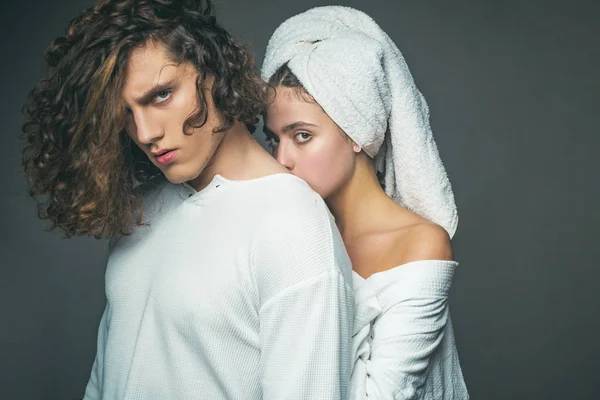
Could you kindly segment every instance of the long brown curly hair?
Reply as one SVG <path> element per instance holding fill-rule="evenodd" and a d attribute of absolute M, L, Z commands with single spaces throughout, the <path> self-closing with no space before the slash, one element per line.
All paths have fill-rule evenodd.
<path fill-rule="evenodd" d="M 163 44 L 174 61 L 192 63 L 203 77 L 197 82 L 199 109 L 184 124 L 184 131 L 191 126 L 202 126 L 207 120 L 206 100 L 201 89 L 202 79 L 209 73 L 215 77 L 212 92 L 214 104 L 223 122 L 217 131 L 226 131 L 237 121 L 244 122 L 252 132 L 266 103 L 267 92 L 256 71 L 254 59 L 248 49 L 234 41 L 227 31 L 216 23 L 213 4 L 210 0 L 100 0 L 71 22 L 65 35 L 54 40 L 46 51 L 47 74 L 34 88 L 23 110 L 26 119 L 23 129 L 26 144 L 22 159 L 31 193 L 38 201 L 38 215 L 52 222 L 51 228 L 61 228 L 67 236 L 86 235 L 102 238 L 130 233 L 135 226 L 144 224 L 141 198 L 146 190 L 165 178 L 125 133 L 125 109 L 121 94 L 125 70 L 131 50 L 153 40 Z"/>

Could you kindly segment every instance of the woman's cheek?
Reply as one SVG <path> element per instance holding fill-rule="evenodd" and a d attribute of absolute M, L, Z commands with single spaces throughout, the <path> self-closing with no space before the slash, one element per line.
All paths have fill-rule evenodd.
<path fill-rule="evenodd" d="M 298 176 L 305 180 L 315 191 L 323 197 L 328 196 L 337 185 L 337 181 L 342 177 L 339 170 L 340 166 L 336 161 L 336 157 L 331 157 L 336 153 L 323 151 L 307 155 L 303 158 L 301 166 L 298 172 Z"/>

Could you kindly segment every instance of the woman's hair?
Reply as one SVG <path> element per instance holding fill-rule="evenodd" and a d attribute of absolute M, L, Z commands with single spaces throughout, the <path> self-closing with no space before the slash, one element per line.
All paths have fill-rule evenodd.
<path fill-rule="evenodd" d="M 302 84 L 286 63 L 279 67 L 271 77 L 268 82 L 270 93 L 271 91 L 270 98 L 272 99 L 277 87 L 286 87 L 295 89 L 295 93 L 303 100 L 311 102 L 315 102 L 314 98 L 306 90 Z"/>
<path fill-rule="evenodd" d="M 279 67 L 269 80 L 269 84 L 275 87 L 280 86 L 296 88 L 300 88 L 304 89 L 303 86 L 298 79 L 293 73 L 290 69 L 286 63 Z"/>
<path fill-rule="evenodd" d="M 36 85 L 23 109 L 25 120 L 23 131 L 26 144 L 22 159 L 32 196 L 38 198 L 38 215 L 65 232 L 67 237 L 75 235 L 88 235 L 100 238 L 130 233 L 133 228 L 144 223 L 141 196 L 158 181 L 164 179 L 161 172 L 133 142 L 125 132 L 125 108 L 121 92 L 130 51 L 152 40 L 165 46 L 170 57 L 178 63 L 189 62 L 201 73 L 197 84 L 199 104 L 198 111 L 185 122 L 183 130 L 204 125 L 207 119 L 206 100 L 202 89 L 202 81 L 208 73 L 215 77 L 211 95 L 223 123 L 216 131 L 226 131 L 237 121 L 243 122 L 252 131 L 266 104 L 267 96 L 266 85 L 258 78 L 252 53 L 234 41 L 227 31 L 216 23 L 213 6 L 210 0 L 100 0 L 71 22 L 65 35 L 54 40 L 46 51 L 45 58 L 49 68 L 45 77 Z"/>

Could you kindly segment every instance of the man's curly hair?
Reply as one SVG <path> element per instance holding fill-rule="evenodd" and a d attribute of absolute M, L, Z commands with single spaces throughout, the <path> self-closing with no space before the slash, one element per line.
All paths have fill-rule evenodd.
<path fill-rule="evenodd" d="M 202 126 L 207 120 L 207 104 L 201 86 L 206 73 L 215 77 L 212 89 L 213 101 L 223 123 L 217 131 L 224 131 L 240 120 L 253 132 L 259 114 L 265 108 L 267 92 L 255 69 L 254 57 L 247 49 L 234 41 L 225 29 L 216 23 L 211 0 L 100 0 L 71 22 L 65 35 L 55 39 L 46 51 L 47 74 L 34 88 L 24 109 L 25 119 L 23 130 L 26 145 L 22 159 L 32 196 L 38 198 L 38 214 L 65 232 L 66 236 L 87 235 L 102 238 L 130 233 L 133 227 L 144 224 L 141 195 L 158 181 L 164 179 L 160 171 L 133 142 L 125 132 L 125 108 L 121 94 L 126 65 L 132 49 L 142 46 L 150 40 L 163 44 L 174 61 L 192 63 L 200 73 L 197 85 L 200 108 L 184 123 L 184 131 L 191 126 Z"/>

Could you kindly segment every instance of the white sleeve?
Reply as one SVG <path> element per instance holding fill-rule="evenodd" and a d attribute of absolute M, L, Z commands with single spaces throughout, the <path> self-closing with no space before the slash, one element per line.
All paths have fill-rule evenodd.
<path fill-rule="evenodd" d="M 328 272 L 290 288 L 265 304 L 260 312 L 261 366 L 261 381 L 264 400 L 277 399 L 346 399 L 351 368 L 350 345 L 350 336 L 352 308 L 352 296 L 350 290 L 339 273 Z"/>
<path fill-rule="evenodd" d="M 106 340 L 107 328 L 107 317 L 109 305 L 106 306 L 99 324 L 97 342 L 97 351 L 95 359 L 93 363 L 92 369 L 89 380 L 87 384 L 84 396 L 82 400 L 100 400 L 102 397 L 102 392 L 104 357 L 104 352 Z"/>
<path fill-rule="evenodd" d="M 452 327 L 449 321 L 448 295 L 454 269 L 457 264 L 453 262 L 434 261 L 398 267 L 398 271 L 393 271 L 394 276 L 389 276 L 385 283 L 380 279 L 381 287 L 377 288 L 382 306 L 381 314 L 375 320 L 371 327 L 364 327 L 357 335 L 364 334 L 364 339 L 358 347 L 352 378 L 351 400 L 382 400 L 465 399 L 459 393 L 464 385 L 456 351 L 450 353 L 434 371 L 430 370 L 432 358 L 442 345 L 454 347 L 453 337 L 444 337 Z M 434 382 L 426 382 L 432 372 L 438 375 L 431 378 Z M 460 379 L 458 386 L 453 382 Z"/>
<path fill-rule="evenodd" d="M 261 306 L 259 313 L 261 353 L 260 372 L 264 400 L 304 399 L 346 400 L 351 368 L 351 341 L 354 301 L 350 275 L 351 267 L 340 238 L 321 200 L 318 204 L 279 215 L 270 223 L 257 240 L 253 262 Z"/>

